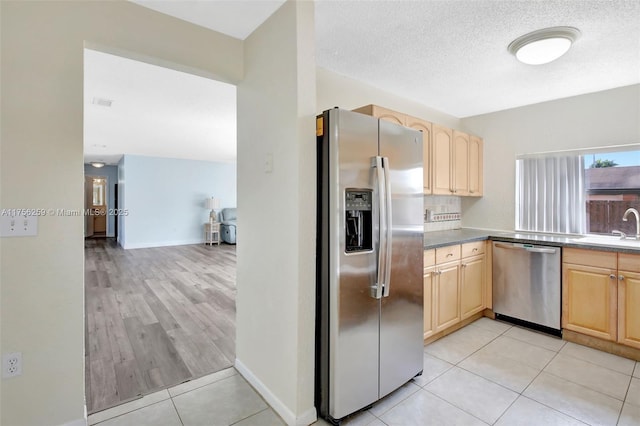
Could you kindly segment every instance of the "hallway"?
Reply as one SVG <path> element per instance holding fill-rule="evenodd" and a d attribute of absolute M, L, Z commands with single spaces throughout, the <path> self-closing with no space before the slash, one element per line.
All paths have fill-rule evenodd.
<path fill-rule="evenodd" d="M 236 247 L 231 245 L 210 246 L 194 245 L 124 250 L 112 239 L 85 239 L 85 356 L 87 411 L 93 413 L 162 389 L 230 367 L 235 359 L 235 287 Z"/>

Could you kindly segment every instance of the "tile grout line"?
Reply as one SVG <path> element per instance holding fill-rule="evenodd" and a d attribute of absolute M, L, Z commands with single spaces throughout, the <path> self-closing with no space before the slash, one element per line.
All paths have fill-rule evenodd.
<path fill-rule="evenodd" d="M 463 408 L 459 407 L 451 402 L 436 394 L 426 389 L 423 389 L 427 392 L 433 396 L 439 399 L 457 409 L 471 416 L 472 417 L 477 419 L 483 423 L 487 424 L 489 424 L 475 415 L 469 412 Z"/>
<path fill-rule="evenodd" d="M 169 393 L 169 398 L 175 411 L 177 415 L 181 425 L 184 426 L 184 423 L 176 406 L 172 396 Z"/>
<path fill-rule="evenodd" d="M 590 390 L 594 391 L 594 390 L 590 388 L 567 379 L 557 376 L 554 374 L 544 371 L 553 360 L 559 355 L 561 350 L 566 344 L 566 342 L 547 363 L 543 368 L 522 392 L 521 395 L 523 397 L 531 400 L 550 409 L 575 420 L 583 423 L 588 424 L 572 415 L 559 410 L 544 403 L 528 396 L 523 394 L 543 372 L 581 387 Z M 597 391 L 596 392 L 600 394 L 606 396 L 610 396 Z M 619 412 L 618 417 L 620 416 L 623 407 L 621 407 L 620 414 Z M 624 401 L 623 404 L 624 407 Z"/>

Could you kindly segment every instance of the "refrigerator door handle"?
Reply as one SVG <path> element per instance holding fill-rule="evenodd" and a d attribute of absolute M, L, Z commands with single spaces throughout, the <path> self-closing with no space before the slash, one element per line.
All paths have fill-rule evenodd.
<path fill-rule="evenodd" d="M 383 163 L 385 186 L 385 197 L 386 209 L 384 229 L 385 237 L 385 255 L 384 280 L 383 297 L 388 297 L 390 288 L 391 263 L 392 255 L 392 203 L 390 179 L 389 175 L 390 165 L 388 157 L 383 157 Z"/>
<path fill-rule="evenodd" d="M 374 298 L 379 299 L 382 297 L 386 274 L 385 268 L 386 266 L 386 245 L 384 228 L 387 222 L 386 189 L 383 163 L 383 159 L 380 155 L 373 158 L 373 165 L 376 169 L 378 192 L 379 219 L 380 223 L 379 228 L 379 242 L 378 255 L 377 276 L 377 280 L 373 295 Z"/>

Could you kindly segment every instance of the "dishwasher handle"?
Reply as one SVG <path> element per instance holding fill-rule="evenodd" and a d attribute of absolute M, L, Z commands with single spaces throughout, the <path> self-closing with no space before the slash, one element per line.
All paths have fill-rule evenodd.
<path fill-rule="evenodd" d="M 502 244 L 496 242 L 495 247 L 514 250 L 524 250 L 535 253 L 551 254 L 555 254 L 557 250 L 553 248 L 542 248 L 534 247 L 518 246 L 511 244 Z"/>

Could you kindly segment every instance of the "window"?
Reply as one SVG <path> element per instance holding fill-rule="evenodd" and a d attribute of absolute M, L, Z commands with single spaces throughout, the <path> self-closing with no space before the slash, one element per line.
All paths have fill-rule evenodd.
<path fill-rule="evenodd" d="M 614 230 L 619 230 L 627 234 L 636 234 L 635 221 L 621 221 L 626 209 L 633 207 L 640 210 L 640 154 L 639 145 L 634 145 L 635 150 L 598 152 L 594 151 L 587 154 L 580 152 L 570 152 L 520 156 L 516 162 L 516 230 L 525 231 L 582 234 L 586 233 L 609 234 Z"/>
<path fill-rule="evenodd" d="M 586 223 L 587 233 L 604 234 L 610 234 L 614 230 L 618 230 L 630 235 L 635 235 L 637 231 L 635 221 L 622 221 L 623 213 L 629 208 L 635 208 L 640 210 L 640 151 L 605 153 L 585 156 Z"/>

